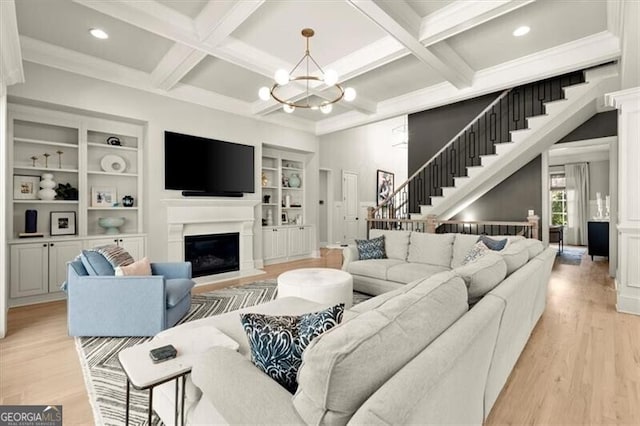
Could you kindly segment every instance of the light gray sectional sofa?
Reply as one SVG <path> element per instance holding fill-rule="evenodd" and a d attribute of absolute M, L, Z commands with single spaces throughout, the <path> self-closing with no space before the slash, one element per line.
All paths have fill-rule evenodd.
<path fill-rule="evenodd" d="M 188 421 L 195 424 L 483 424 L 545 307 L 546 290 L 555 254 L 553 249 L 543 250 L 540 242 L 513 241 L 502 254 L 490 254 L 469 265 L 461 265 L 462 249 L 473 245 L 469 236 L 434 236 L 446 247 L 435 250 L 432 244 L 408 234 L 408 241 L 417 241 L 413 249 L 408 244 L 405 260 L 400 259 L 405 251 L 400 244 L 387 244 L 388 262 L 370 262 L 378 275 L 374 277 L 363 267 L 352 269 L 358 262 L 350 257 L 345 267 L 358 277 L 359 289 L 375 290 L 379 295 L 347 310 L 342 323 L 312 341 L 305 351 L 298 376 L 299 388 L 294 396 L 251 364 L 248 344 L 237 311 L 184 324 L 161 333 L 166 337 L 173 333 L 198 335 L 203 326 L 214 326 L 239 343 L 239 351 L 219 347 L 203 354 L 195 361 L 187 393 Z M 278 315 L 293 315 L 321 310 L 327 306 L 296 298 L 284 298 L 243 310 Z M 154 408 L 167 424 L 172 424 L 174 387 L 170 382 L 154 394 Z M 404 241 L 407 235 L 385 234 L 386 239 Z M 407 268 L 396 275 L 389 270 L 402 264 Z M 426 276 L 410 281 L 417 270 L 426 271 Z M 427 258 L 437 263 L 422 263 Z M 469 309 L 470 298 L 476 303 Z"/>

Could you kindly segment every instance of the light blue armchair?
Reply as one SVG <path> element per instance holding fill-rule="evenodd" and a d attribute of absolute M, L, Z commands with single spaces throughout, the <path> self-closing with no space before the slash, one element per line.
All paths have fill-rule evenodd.
<path fill-rule="evenodd" d="M 68 263 L 67 276 L 67 291 L 68 331 L 70 336 L 152 336 L 165 329 L 173 326 L 188 312 L 191 304 L 191 290 L 193 286 L 191 263 L 187 262 L 171 263 L 151 263 L 152 276 L 90 276 L 79 259 Z"/>

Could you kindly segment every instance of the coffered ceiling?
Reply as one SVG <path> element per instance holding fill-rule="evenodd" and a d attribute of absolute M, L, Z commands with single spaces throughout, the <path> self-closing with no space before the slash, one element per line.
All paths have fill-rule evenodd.
<path fill-rule="evenodd" d="M 19 36 L 24 60 L 223 110 L 321 134 L 441 105 L 527 82 L 620 58 L 619 0 L 314 0 L 239 0 L 15 0 Z M 339 102 L 330 114 L 299 110 L 286 115 L 275 101 L 259 101 L 258 88 L 271 85 L 276 68 L 292 69 L 304 52 L 304 41 L 299 32 L 307 26 L 317 32 L 311 41 L 311 54 L 326 69 L 335 68 L 345 86 L 355 87 L 358 95 L 354 103 Z M 296 100 L 305 95 L 302 86 L 287 85 L 287 95 Z M 93 38 L 87 30 L 100 27 L 110 35 L 106 41 Z M 526 36 L 514 37 L 512 31 L 523 24 L 532 28 Z M 314 89 L 313 96 L 323 96 L 323 86 Z"/>

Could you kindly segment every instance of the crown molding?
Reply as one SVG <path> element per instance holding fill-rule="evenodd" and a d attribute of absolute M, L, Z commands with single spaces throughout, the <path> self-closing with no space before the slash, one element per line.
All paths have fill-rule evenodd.
<path fill-rule="evenodd" d="M 25 82 L 24 75 L 20 42 L 17 24 L 15 4 L 14 0 L 1 0 L 0 6 L 0 84 L 6 87 L 15 84 Z"/>
<path fill-rule="evenodd" d="M 351 112 L 316 122 L 316 135 L 322 135 L 404 114 L 426 110 L 479 96 L 534 81 L 604 63 L 619 58 L 621 52 L 619 39 L 607 31 L 580 39 L 511 61 L 476 72 L 473 86 L 463 90 L 456 89 L 447 83 L 441 83 L 384 101 L 378 103 L 378 110 L 375 114 L 368 116 Z"/>

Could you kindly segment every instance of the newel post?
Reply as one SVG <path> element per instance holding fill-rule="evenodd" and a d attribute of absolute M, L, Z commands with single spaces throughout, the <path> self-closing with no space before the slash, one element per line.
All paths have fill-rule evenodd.
<path fill-rule="evenodd" d="M 539 225 L 540 217 L 534 214 L 528 216 L 527 219 L 531 228 L 531 238 L 534 239 L 539 239 Z"/>
<path fill-rule="evenodd" d="M 375 208 L 370 206 L 371 207 L 367 207 L 367 222 L 366 226 L 367 232 L 367 240 L 369 237 L 370 231 L 373 227 L 373 223 L 374 213 Z"/>
<path fill-rule="evenodd" d="M 426 223 L 426 232 L 429 233 L 436 233 L 437 223 L 437 216 L 432 214 L 428 215 L 427 214 Z"/>

